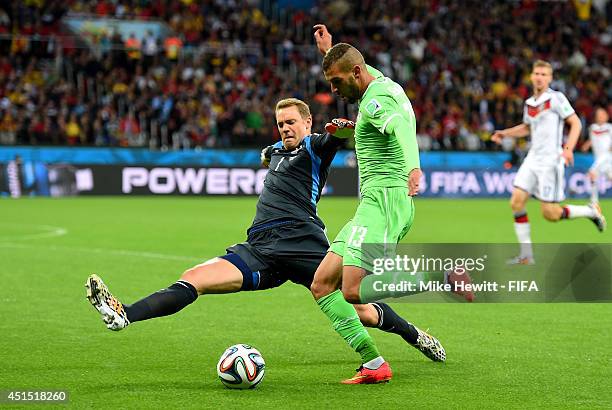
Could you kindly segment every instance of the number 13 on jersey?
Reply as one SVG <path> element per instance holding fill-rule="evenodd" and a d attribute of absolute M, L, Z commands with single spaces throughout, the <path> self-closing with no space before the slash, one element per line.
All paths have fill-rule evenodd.
<path fill-rule="evenodd" d="M 367 229 L 366 227 L 358 226 L 352 226 L 352 231 L 350 237 L 349 235 L 348 244 L 350 246 L 357 247 L 361 247 L 367 233 Z"/>

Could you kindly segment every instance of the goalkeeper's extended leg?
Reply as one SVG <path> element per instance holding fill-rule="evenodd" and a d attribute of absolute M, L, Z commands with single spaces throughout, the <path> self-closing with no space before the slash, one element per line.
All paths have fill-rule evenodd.
<path fill-rule="evenodd" d="M 109 290 L 102 280 L 94 274 L 88 277 L 86 284 L 87 298 L 92 305 L 101 315 L 104 322 L 110 330 L 118 331 L 127 327 L 130 323 L 173 314 L 179 311 L 189 304 L 196 300 L 198 294 L 194 286 L 185 280 L 179 280 L 167 288 L 158 291 L 142 299 L 131 305 L 123 305 Z"/>
<path fill-rule="evenodd" d="M 92 274 L 87 279 L 85 286 L 87 291 L 86 296 L 89 301 L 96 310 L 101 314 L 102 318 L 108 329 L 116 331 L 123 329 L 129 325 L 129 321 L 123 305 L 110 291 L 98 275 Z"/>
<path fill-rule="evenodd" d="M 240 291 L 244 286 L 243 275 L 239 268 L 235 266 L 231 255 L 227 255 L 212 259 L 185 271 L 179 280 L 168 287 L 151 294 L 130 305 L 123 304 L 112 294 L 102 280 L 95 274 L 88 277 L 85 285 L 87 290 L 87 298 L 92 305 L 101 315 L 104 322 L 109 329 L 117 331 L 126 327 L 131 323 L 169 315 L 176 313 L 195 301 L 199 294 L 210 293 L 231 293 Z"/>

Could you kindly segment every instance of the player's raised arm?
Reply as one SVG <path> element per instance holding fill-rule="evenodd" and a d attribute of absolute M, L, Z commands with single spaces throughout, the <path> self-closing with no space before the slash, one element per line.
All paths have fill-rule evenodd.
<path fill-rule="evenodd" d="M 324 56 L 327 52 L 332 46 L 332 37 L 327 28 L 324 24 L 316 24 L 313 28 L 315 31 L 314 36 L 317 47 L 320 53 Z M 379 70 L 371 66 L 366 64 L 367 71 L 374 77 L 377 78 L 384 76 Z"/>
<path fill-rule="evenodd" d="M 332 37 L 327 28 L 324 24 L 316 24 L 313 28 L 315 31 L 314 35 L 316 44 L 319 51 L 324 56 L 332 46 Z"/>

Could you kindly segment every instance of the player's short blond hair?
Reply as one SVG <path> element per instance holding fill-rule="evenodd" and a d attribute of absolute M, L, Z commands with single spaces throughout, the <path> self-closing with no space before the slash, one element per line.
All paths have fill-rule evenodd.
<path fill-rule="evenodd" d="M 536 69 L 534 68 L 540 67 L 544 67 L 549 69 L 552 76 L 553 72 L 553 68 L 552 65 L 548 62 L 544 60 L 539 59 L 534 62 L 532 67 L 532 71 Z"/>
<path fill-rule="evenodd" d="M 287 108 L 292 106 L 296 106 L 298 111 L 300 115 L 304 120 L 311 116 L 310 110 L 308 105 L 300 99 L 294 98 L 286 98 L 278 101 L 276 105 L 275 112 L 279 111 L 280 109 Z"/>

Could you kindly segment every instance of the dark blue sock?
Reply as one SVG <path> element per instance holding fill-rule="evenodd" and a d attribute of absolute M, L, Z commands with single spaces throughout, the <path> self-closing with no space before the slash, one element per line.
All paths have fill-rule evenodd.
<path fill-rule="evenodd" d="M 394 333 L 399 335 L 406 341 L 411 344 L 416 344 L 418 336 L 418 333 L 416 329 L 413 325 L 402 318 L 388 305 L 380 302 L 372 303 L 372 304 L 377 310 L 379 314 L 379 321 L 377 325 L 378 328 L 386 332 Z"/>
<path fill-rule="evenodd" d="M 125 310 L 129 321 L 134 322 L 173 314 L 179 311 L 196 300 L 198 296 L 197 290 L 188 282 L 180 280 L 169 287 L 154 293 L 130 305 L 124 305 Z"/>

